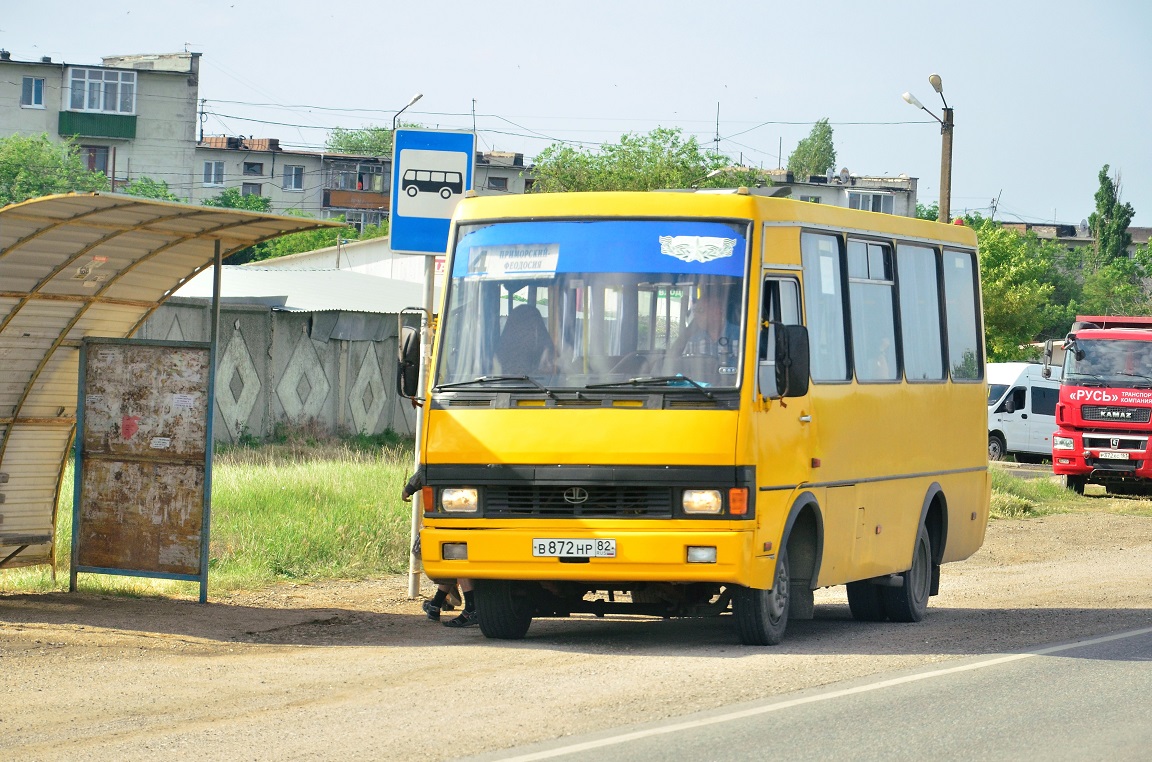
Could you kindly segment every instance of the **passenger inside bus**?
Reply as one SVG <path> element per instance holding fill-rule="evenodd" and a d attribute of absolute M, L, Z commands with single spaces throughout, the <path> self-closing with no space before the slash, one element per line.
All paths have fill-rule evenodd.
<path fill-rule="evenodd" d="M 544 320 L 537 308 L 526 303 L 514 308 L 505 321 L 505 325 L 498 341 L 495 355 L 499 366 L 499 372 L 504 375 L 552 374 L 555 369 L 555 351 Z"/>
<path fill-rule="evenodd" d="M 674 344 L 669 353 L 671 357 L 694 357 L 698 356 L 717 357 L 736 355 L 739 350 L 739 328 L 730 318 L 729 300 L 725 289 L 704 289 L 693 305 L 690 321 Z"/>

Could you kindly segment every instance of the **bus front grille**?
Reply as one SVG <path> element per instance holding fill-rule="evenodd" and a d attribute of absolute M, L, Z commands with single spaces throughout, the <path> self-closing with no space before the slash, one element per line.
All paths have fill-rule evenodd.
<path fill-rule="evenodd" d="M 484 516 L 491 518 L 521 518 L 525 517 L 566 518 L 612 517 L 619 518 L 671 518 L 673 489 L 665 487 L 633 486 L 588 486 L 577 489 L 563 486 L 541 485 L 507 486 L 497 485 L 488 487 L 485 491 Z"/>

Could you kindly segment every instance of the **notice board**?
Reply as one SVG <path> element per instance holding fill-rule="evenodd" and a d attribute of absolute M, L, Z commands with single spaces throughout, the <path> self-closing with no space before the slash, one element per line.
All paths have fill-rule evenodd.
<path fill-rule="evenodd" d="M 212 345 L 205 343 L 89 338 L 81 346 L 76 444 L 71 589 L 75 590 L 78 571 L 201 581 L 201 601 L 206 600 L 210 494 Z"/>

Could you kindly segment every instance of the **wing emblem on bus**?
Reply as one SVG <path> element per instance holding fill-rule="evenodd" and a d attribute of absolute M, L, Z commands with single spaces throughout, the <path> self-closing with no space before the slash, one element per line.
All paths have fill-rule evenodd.
<path fill-rule="evenodd" d="M 659 240 L 662 254 L 668 255 L 686 262 L 696 262 L 705 263 L 718 259 L 732 256 L 737 240 L 727 238 L 703 236 L 660 236 Z"/>

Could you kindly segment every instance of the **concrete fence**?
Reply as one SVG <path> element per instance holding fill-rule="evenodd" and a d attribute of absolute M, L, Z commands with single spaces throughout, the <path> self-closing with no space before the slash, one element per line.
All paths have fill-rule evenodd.
<path fill-rule="evenodd" d="M 326 312 L 315 313 L 275 310 L 265 305 L 221 305 L 215 393 L 214 440 L 233 444 L 246 435 L 263 439 L 274 433 L 278 424 L 314 427 L 327 434 L 381 433 L 387 429 L 410 435 L 415 431 L 415 411 L 408 400 L 396 394 L 397 315 Z M 134 338 L 179 341 L 208 341 L 210 337 L 210 305 L 201 300 L 173 298 L 160 307 Z"/>

